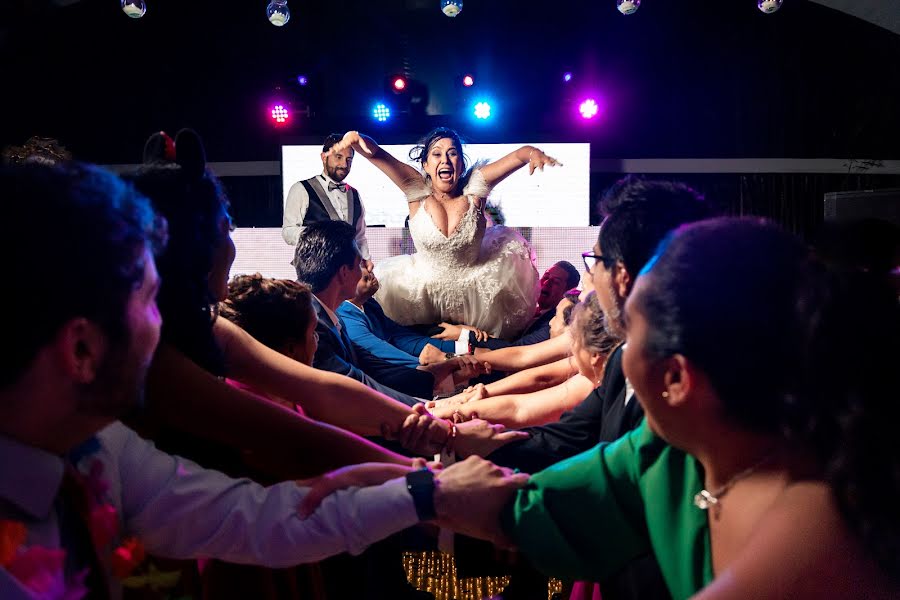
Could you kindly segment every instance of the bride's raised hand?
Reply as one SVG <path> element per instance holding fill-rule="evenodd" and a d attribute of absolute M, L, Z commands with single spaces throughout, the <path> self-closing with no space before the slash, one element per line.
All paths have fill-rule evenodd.
<path fill-rule="evenodd" d="M 562 166 L 562 164 L 554 158 L 545 154 L 544 152 L 534 147 L 529 154 L 529 175 L 533 174 L 538 169 L 543 171 L 545 166 Z"/>
<path fill-rule="evenodd" d="M 361 134 L 357 131 L 348 131 L 343 137 L 341 141 L 335 144 L 330 150 L 333 155 L 350 147 L 367 157 L 373 156 L 373 151 L 366 142 L 366 137 Z"/>

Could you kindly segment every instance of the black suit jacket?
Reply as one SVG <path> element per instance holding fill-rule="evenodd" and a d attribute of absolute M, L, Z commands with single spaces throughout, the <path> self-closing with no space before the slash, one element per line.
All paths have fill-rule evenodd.
<path fill-rule="evenodd" d="M 518 468 L 525 472 L 534 473 L 564 459 L 594 447 L 597 443 L 614 441 L 638 425 L 644 414 L 636 397 L 625 403 L 626 391 L 625 377 L 621 367 L 622 351 L 621 345 L 609 358 L 601 385 L 590 393 L 585 399 L 571 411 L 564 413 L 558 422 L 526 429 L 531 434 L 530 438 L 505 445 L 490 455 L 489 459 L 498 464 Z"/>
<path fill-rule="evenodd" d="M 552 309 L 545 312 L 528 327 L 518 339 L 512 341 L 508 341 L 495 338 L 489 339 L 484 342 L 476 342 L 476 346 L 489 348 L 491 350 L 514 346 L 519 346 L 535 344 L 550 339 L 550 322 L 555 314 L 555 310 Z"/>
<path fill-rule="evenodd" d="M 433 385 L 433 377 L 428 373 L 421 371 L 404 368 L 421 377 L 423 382 L 425 377 L 431 382 L 427 390 L 427 394 L 421 398 L 414 397 L 382 384 L 369 376 L 356 366 L 356 350 L 344 332 L 343 327 L 339 329 L 334 325 L 324 308 L 317 298 L 313 297 L 313 305 L 317 315 L 316 331 L 319 337 L 318 347 L 313 360 L 313 366 L 319 369 L 333 372 L 348 376 L 392 398 L 411 406 L 421 401 L 425 398 L 430 399 Z M 367 356 L 367 359 L 378 360 L 377 357 Z M 399 368 L 394 365 L 387 365 L 386 367 Z"/>

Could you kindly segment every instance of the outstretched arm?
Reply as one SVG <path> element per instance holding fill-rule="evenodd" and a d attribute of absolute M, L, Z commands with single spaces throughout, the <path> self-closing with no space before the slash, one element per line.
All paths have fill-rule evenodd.
<path fill-rule="evenodd" d="M 429 409 L 455 407 L 461 404 L 501 396 L 515 394 L 525 394 L 553 387 L 566 381 L 578 372 L 572 363 L 571 356 L 554 362 L 520 371 L 488 384 L 478 384 L 462 392 L 444 399 L 427 402 L 426 405 Z"/>
<path fill-rule="evenodd" d="M 375 391 L 351 378 L 306 366 L 279 353 L 258 342 L 244 330 L 225 319 L 217 319 L 214 325 L 214 334 L 223 352 L 229 375 L 236 379 L 268 393 L 299 403 L 310 416 L 351 430 L 362 435 L 379 435 L 383 423 L 393 432 L 397 432 L 410 413 L 410 407 Z"/>
<path fill-rule="evenodd" d="M 349 131 L 344 135 L 343 139 L 332 147 L 331 152 L 336 153 L 350 147 L 357 153 L 367 159 L 390 178 L 392 182 L 405 192 L 412 185 L 421 183 L 423 177 L 415 168 L 402 162 L 380 148 L 373 139 L 356 131 Z"/>
<path fill-rule="evenodd" d="M 543 171 L 545 166 L 562 166 L 557 160 L 545 154 L 539 149 L 532 146 L 522 146 L 522 147 L 494 162 L 488 164 L 480 169 L 489 187 L 494 187 L 515 171 L 527 165 L 529 166 L 529 174 L 533 174 L 536 169 Z"/>
<path fill-rule="evenodd" d="M 492 370 L 505 371 L 517 371 L 541 365 L 567 357 L 570 353 L 571 338 L 568 332 L 564 334 L 537 344 L 526 346 L 517 346 L 493 350 L 476 348 L 475 355 L 478 359 L 491 365 Z"/>
<path fill-rule="evenodd" d="M 409 459 L 393 453 L 351 433 L 330 425 L 311 420 L 281 406 L 231 386 L 210 374 L 169 345 L 162 344 L 157 351 L 147 381 L 147 409 L 151 417 L 177 429 L 226 444 L 253 451 L 271 474 L 281 478 L 292 478 L 311 475 L 340 466 L 365 461 L 378 461 L 408 464 Z M 320 448 L 328 448 L 330 452 L 322 453 Z"/>
<path fill-rule="evenodd" d="M 520 428 L 540 425 L 557 421 L 564 412 L 571 409 L 585 398 L 593 388 L 592 381 L 580 375 L 576 376 L 556 386 L 530 393 L 503 395 L 470 402 L 454 407 L 433 409 L 433 414 L 438 417 L 453 418 L 457 412 L 460 419 L 482 418 L 494 423 L 498 423 L 510 428 Z"/>

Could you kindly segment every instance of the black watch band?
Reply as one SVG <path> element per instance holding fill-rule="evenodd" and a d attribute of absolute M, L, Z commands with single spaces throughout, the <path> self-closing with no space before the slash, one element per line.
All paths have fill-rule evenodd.
<path fill-rule="evenodd" d="M 412 497 L 417 515 L 420 521 L 426 521 L 435 519 L 437 517 L 434 506 L 434 492 L 436 485 L 434 479 L 434 473 L 426 468 L 407 473 L 406 478 L 407 489 Z"/>

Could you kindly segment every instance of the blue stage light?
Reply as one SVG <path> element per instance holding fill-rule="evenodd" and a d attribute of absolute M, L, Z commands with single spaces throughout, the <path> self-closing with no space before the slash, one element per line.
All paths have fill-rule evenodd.
<path fill-rule="evenodd" d="M 476 119 L 486 120 L 492 117 L 491 112 L 492 108 L 490 103 L 486 101 L 482 100 L 477 102 L 474 106 L 473 113 Z"/>
<path fill-rule="evenodd" d="M 383 103 L 379 102 L 374 105 L 372 112 L 373 118 L 379 122 L 383 123 L 387 121 L 391 116 L 391 112 L 389 107 Z"/>

